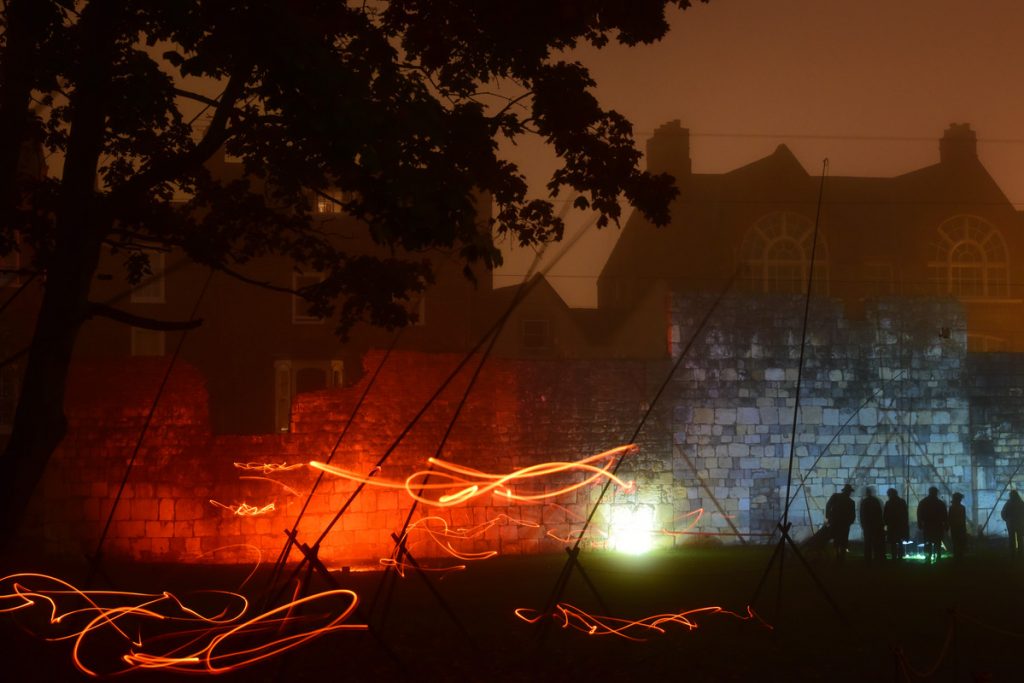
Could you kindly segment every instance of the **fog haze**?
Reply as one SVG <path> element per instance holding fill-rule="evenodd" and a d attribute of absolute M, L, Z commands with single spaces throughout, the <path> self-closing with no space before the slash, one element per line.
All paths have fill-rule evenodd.
<path fill-rule="evenodd" d="M 662 43 L 634 48 L 581 49 L 570 55 L 588 65 L 598 85 L 596 93 L 603 105 L 627 116 L 634 124 L 639 149 L 659 124 L 677 118 L 690 129 L 693 172 L 721 173 L 754 161 L 785 142 L 812 176 L 820 173 L 822 159 L 829 158 L 831 175 L 893 176 L 938 162 L 938 140 L 950 122 L 969 122 L 978 134 L 978 156 L 1014 205 L 1024 209 L 1024 96 L 1018 83 L 1024 70 L 1024 4 L 1007 0 L 967 3 L 948 0 L 825 2 L 818 0 L 715 0 L 672 15 L 672 30 Z M 616 227 L 592 229 L 548 275 L 570 306 L 596 306 L 595 278 L 619 235 Z M 544 184 L 555 162 L 540 144 L 525 141 L 505 152 L 527 172 L 536 196 L 545 196 Z M 533 251 L 506 249 L 506 262 L 495 278 L 496 287 L 517 283 L 533 258 Z M 567 214 L 567 238 L 591 222 L 588 214 L 573 211 Z M 545 258 L 557 253 L 560 245 L 552 245 Z"/>

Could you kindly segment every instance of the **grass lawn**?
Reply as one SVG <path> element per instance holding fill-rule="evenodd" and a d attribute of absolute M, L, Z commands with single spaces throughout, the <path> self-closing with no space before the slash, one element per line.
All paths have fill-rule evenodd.
<path fill-rule="evenodd" d="M 644 642 L 588 634 L 551 622 L 544 630 L 515 618 L 514 609 L 543 607 L 565 563 L 565 556 L 502 557 L 470 564 L 465 571 L 430 577 L 440 599 L 414 574 L 396 582 L 390 601 L 377 601 L 375 636 L 359 632 L 340 632 L 319 638 L 296 651 L 218 679 L 246 681 L 578 681 L 678 680 L 683 681 L 898 681 L 902 680 L 1019 681 L 1024 649 L 1024 563 L 1011 563 L 1001 545 L 976 550 L 960 564 L 946 558 L 934 565 L 912 562 L 866 566 L 856 547 L 843 565 L 821 556 L 810 558 L 811 572 L 786 552 L 780 582 L 779 561 L 774 562 L 752 607 L 775 628 L 721 614 L 694 615 L 695 630 L 674 622 L 663 625 L 664 632 L 630 632 Z M 641 556 L 585 551 L 579 559 L 599 598 L 575 570 L 562 600 L 596 613 L 629 619 L 715 606 L 745 614 L 776 546 L 733 547 L 693 546 Z M 83 680 L 71 664 L 71 643 L 49 643 L 24 631 L 45 625 L 39 613 L 0 617 L 0 641 L 7 663 L 2 680 Z M 200 588 L 236 588 L 245 573 L 236 567 L 134 566 L 108 566 L 108 574 L 117 588 L 181 593 Z M 381 572 L 331 574 L 360 595 L 367 608 L 380 584 Z M 48 568 L 73 583 L 84 575 L 83 567 Z M 183 680 L 183 676 L 142 671 L 132 677 L 147 680 Z M 255 597 L 267 576 L 260 572 L 245 591 Z M 5 574 L 41 566 L 13 566 L 8 557 Z M 90 648 L 117 647 L 102 636 Z"/>

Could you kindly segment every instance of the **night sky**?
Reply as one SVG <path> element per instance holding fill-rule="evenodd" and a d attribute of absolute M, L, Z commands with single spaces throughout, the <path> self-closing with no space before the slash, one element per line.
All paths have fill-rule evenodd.
<path fill-rule="evenodd" d="M 813 176 L 820 172 L 822 158 L 829 158 L 831 175 L 893 176 L 938 162 L 938 138 L 951 122 L 969 122 L 978 134 L 980 159 L 1016 207 L 1024 209 L 1024 96 L 1019 79 L 1024 70 L 1024 3 L 1013 0 L 859 0 L 853 3 L 836 0 L 715 0 L 672 15 L 672 29 L 665 41 L 651 46 L 581 50 L 571 55 L 591 67 L 602 103 L 632 119 L 640 149 L 656 126 L 676 118 L 691 130 L 691 155 L 694 173 L 724 172 L 760 158 L 784 141 Z M 595 278 L 618 236 L 616 227 L 591 232 L 548 276 L 571 306 L 596 306 Z M 509 153 L 528 173 L 539 197 L 553 162 L 540 145 L 521 144 Z M 510 252 L 494 283 L 499 286 L 517 283 L 533 255 Z M 589 221 L 589 216 L 578 212 L 567 215 L 568 235 Z"/>

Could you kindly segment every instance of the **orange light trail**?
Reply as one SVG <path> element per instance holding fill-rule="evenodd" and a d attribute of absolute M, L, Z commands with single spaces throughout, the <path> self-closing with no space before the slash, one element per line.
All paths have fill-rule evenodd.
<path fill-rule="evenodd" d="M 452 528 L 445 519 L 439 516 L 424 516 L 408 527 L 403 537 L 407 543 L 414 532 L 422 532 L 450 556 L 464 562 L 486 560 L 498 555 L 498 551 L 494 550 L 475 552 L 460 551 L 452 545 L 451 539 L 464 541 L 479 537 L 502 521 L 508 524 L 533 528 L 540 528 L 540 523 L 514 518 L 502 513 L 487 521 L 469 528 Z M 397 561 L 394 554 L 389 558 L 380 559 L 381 565 L 397 567 L 400 575 L 404 576 L 405 566 Z M 448 571 L 465 569 L 465 565 L 457 565 L 450 567 L 431 569 L 435 571 Z M 439 528 L 430 526 L 431 522 L 437 524 Z M 397 545 L 394 553 L 398 552 Z"/>
<path fill-rule="evenodd" d="M 675 519 L 673 522 L 683 519 L 689 518 L 689 521 L 687 525 L 683 530 L 675 531 L 670 531 L 662 528 L 661 533 L 671 536 L 674 536 L 690 534 L 692 529 L 697 525 L 704 514 L 704 508 L 699 508 Z"/>
<path fill-rule="evenodd" d="M 673 522 L 688 518 L 692 518 L 685 528 L 681 530 L 672 531 L 667 529 L 661 529 L 659 533 L 669 536 L 681 536 L 685 535 L 696 536 L 735 536 L 736 534 L 732 532 L 707 532 L 694 530 L 694 528 L 699 522 L 706 511 L 702 508 L 698 509 L 675 518 Z M 735 515 L 727 515 L 715 512 L 724 519 L 734 519 Z M 748 536 L 753 534 L 747 534 Z"/>
<path fill-rule="evenodd" d="M 254 616 L 247 616 L 249 604 L 243 595 L 226 591 L 199 591 L 194 597 L 223 602 L 209 617 L 170 593 L 144 593 L 109 591 L 84 591 L 58 578 L 36 573 L 19 573 L 0 579 L 0 613 L 15 613 L 41 606 L 49 612 L 48 626 L 62 633 L 46 638 L 53 641 L 73 641 L 72 658 L 75 666 L 86 675 L 97 677 L 144 669 L 158 669 L 183 673 L 221 674 L 239 669 L 280 654 L 326 634 L 343 630 L 366 630 L 366 625 L 344 623 L 354 611 L 359 598 L 349 590 L 331 590 L 304 597 Z M 109 651 L 111 642 L 120 642 L 122 654 L 105 658 L 102 668 L 91 661 L 102 658 L 87 647 L 94 640 L 101 640 L 104 653 Z"/>
<path fill-rule="evenodd" d="M 410 497 L 423 504 L 441 507 L 451 507 L 490 493 L 511 501 L 534 502 L 555 498 L 588 485 L 605 480 L 613 482 L 624 492 L 632 492 L 636 484 L 619 479 L 611 470 L 616 459 L 637 451 L 636 445 L 625 445 L 576 461 L 556 461 L 525 467 L 503 475 L 488 473 L 435 458 L 427 459 L 434 469 L 415 472 L 403 482 L 367 477 L 317 461 L 310 462 L 310 467 L 356 482 L 368 485 L 405 490 Z M 580 472 L 588 474 L 582 481 L 539 493 L 513 493 L 513 486 L 544 477 Z M 437 498 L 427 497 L 421 494 L 428 491 L 437 492 Z"/>
<path fill-rule="evenodd" d="M 556 531 L 549 529 L 544 533 L 547 537 L 564 544 L 570 544 L 575 542 L 581 538 L 581 531 L 577 530 L 571 530 L 564 536 L 559 535 Z M 569 517 L 575 518 L 579 522 L 584 522 L 586 517 L 575 512 L 569 508 L 553 502 L 548 502 L 548 504 L 563 511 Z M 599 527 L 590 526 L 590 533 L 607 536 L 607 532 Z M 572 526 L 573 522 L 566 522 L 558 526 Z"/>
<path fill-rule="evenodd" d="M 272 502 L 261 507 L 250 505 L 244 502 L 237 505 L 227 505 L 212 499 L 209 502 L 213 505 L 220 508 L 231 511 L 235 515 L 249 517 L 265 514 L 276 510 L 275 503 Z"/>
<path fill-rule="evenodd" d="M 415 564 L 400 562 L 392 558 L 380 558 L 380 566 L 387 567 L 393 567 L 399 576 L 404 578 L 407 570 L 414 570 L 420 572 L 429 573 L 446 574 L 450 572 L 462 571 L 468 568 L 465 564 L 451 565 L 444 567 L 430 567 L 419 564 Z"/>
<path fill-rule="evenodd" d="M 612 635 L 636 642 L 645 642 L 647 638 L 632 634 L 637 633 L 648 636 L 664 634 L 668 626 L 677 625 L 691 631 L 699 627 L 696 618 L 705 615 L 723 615 L 743 621 L 755 620 L 767 628 L 772 629 L 770 625 L 765 622 L 748 606 L 746 616 L 717 606 L 709 606 L 676 613 L 667 613 L 654 615 L 638 620 L 592 615 L 579 608 L 567 603 L 557 603 L 551 616 L 566 629 L 572 628 L 592 636 Z M 517 608 L 514 612 L 519 619 L 531 624 L 537 623 L 544 616 L 535 610 L 524 608 Z"/>
<path fill-rule="evenodd" d="M 283 488 L 288 493 L 293 496 L 298 496 L 299 492 L 295 489 L 275 479 L 268 477 L 242 475 L 238 477 L 241 481 L 242 480 L 266 481 Z"/>
<path fill-rule="evenodd" d="M 258 471 L 264 474 L 269 474 L 297 469 L 305 466 L 304 463 L 289 464 L 283 463 L 234 462 L 233 466 L 239 469 L 249 471 Z"/>

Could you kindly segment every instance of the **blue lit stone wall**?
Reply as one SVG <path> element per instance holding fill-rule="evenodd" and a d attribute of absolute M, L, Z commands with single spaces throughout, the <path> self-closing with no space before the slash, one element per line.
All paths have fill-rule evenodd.
<path fill-rule="evenodd" d="M 977 491 L 975 506 L 979 528 L 985 535 L 1003 535 L 1006 528 L 999 514 L 1011 488 L 1024 489 L 1024 377 L 1024 354 L 1004 353 L 972 353 L 967 356 L 966 386 L 970 401 L 970 448 Z"/>
<path fill-rule="evenodd" d="M 696 332 L 713 299 L 688 297 L 672 300 L 670 336 L 674 358 L 696 337 L 669 389 L 673 442 L 671 481 L 660 497 L 673 500 L 672 519 L 698 509 L 705 510 L 700 529 L 727 537 L 738 532 L 752 540 L 771 533 L 783 511 L 798 375 L 800 380 L 790 516 L 796 536 L 807 535 L 822 523 L 826 499 L 848 482 L 854 486 L 858 500 L 865 486 L 873 486 L 882 498 L 889 487 L 896 487 L 910 503 L 912 522 L 917 501 L 935 484 L 947 502 L 954 490 L 965 493 L 967 509 L 978 512 L 971 454 L 970 400 L 966 389 L 966 334 L 962 308 L 951 299 L 870 300 L 858 319 L 847 319 L 839 303 L 828 298 L 811 301 L 801 375 L 800 364 L 804 303 L 801 296 L 733 297 L 720 302 L 702 333 Z"/>

